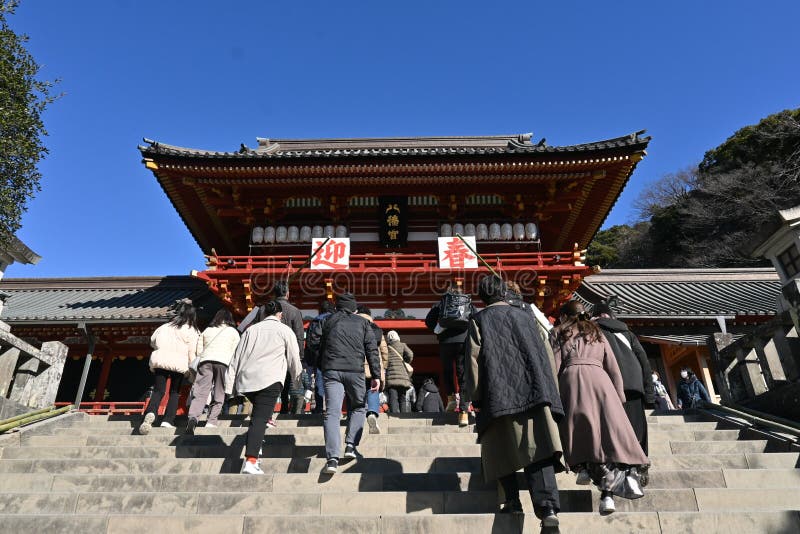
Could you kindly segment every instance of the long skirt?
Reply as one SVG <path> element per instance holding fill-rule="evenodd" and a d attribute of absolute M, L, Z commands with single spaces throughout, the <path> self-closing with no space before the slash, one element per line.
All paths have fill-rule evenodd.
<path fill-rule="evenodd" d="M 541 406 L 523 413 L 504 416 L 492 420 L 488 427 L 480 436 L 482 473 L 485 481 L 491 481 L 515 472 L 533 463 L 552 460 L 556 473 L 566 470 L 562 458 L 563 454 L 557 425 L 553 419 L 549 406 Z"/>

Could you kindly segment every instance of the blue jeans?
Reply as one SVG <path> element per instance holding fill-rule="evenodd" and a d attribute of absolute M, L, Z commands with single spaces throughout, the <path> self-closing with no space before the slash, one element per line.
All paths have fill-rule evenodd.
<path fill-rule="evenodd" d="M 366 417 L 366 394 L 364 372 L 348 372 L 332 370 L 325 370 L 324 375 L 324 381 L 326 404 L 326 411 L 324 419 L 324 430 L 326 453 L 327 459 L 338 459 L 341 451 L 340 420 L 341 408 L 346 397 L 348 401 L 348 418 L 345 439 L 345 443 L 357 445 L 360 441 Z"/>
<path fill-rule="evenodd" d="M 374 391 L 374 392 L 370 390 L 371 384 L 371 379 L 366 379 L 365 385 L 366 391 L 367 414 L 373 414 L 378 415 L 380 412 L 380 404 L 379 400 L 380 396 L 380 391 Z"/>

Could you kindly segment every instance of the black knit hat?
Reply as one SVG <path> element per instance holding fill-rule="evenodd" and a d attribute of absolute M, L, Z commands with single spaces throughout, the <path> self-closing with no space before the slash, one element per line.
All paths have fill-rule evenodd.
<path fill-rule="evenodd" d="M 610 318 L 615 318 L 615 315 L 611 308 L 608 304 L 604 302 L 599 302 L 601 303 L 594 304 L 592 311 L 592 317 L 598 317 L 603 314 L 607 314 Z"/>
<path fill-rule="evenodd" d="M 340 310 L 345 310 L 351 312 L 355 312 L 357 308 L 357 305 L 355 297 L 352 293 L 342 293 L 337 298 L 337 308 Z"/>

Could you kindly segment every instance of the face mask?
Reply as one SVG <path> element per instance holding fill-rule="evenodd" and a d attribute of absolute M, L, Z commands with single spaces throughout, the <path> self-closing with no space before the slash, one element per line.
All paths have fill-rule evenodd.
<path fill-rule="evenodd" d="M 655 382 L 659 381 L 658 380 L 658 375 L 653 374 L 652 376 L 652 380 Z"/>
<path fill-rule="evenodd" d="M 684 379 L 688 378 L 688 372 L 684 371 L 683 370 L 680 374 L 683 379 L 684 377 Z"/>

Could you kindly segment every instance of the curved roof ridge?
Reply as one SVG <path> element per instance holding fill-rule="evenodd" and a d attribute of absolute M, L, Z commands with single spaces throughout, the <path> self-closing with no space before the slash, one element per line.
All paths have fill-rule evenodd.
<path fill-rule="evenodd" d="M 550 146 L 543 139 L 534 145 L 531 133 L 479 136 L 441 136 L 293 139 L 257 138 L 258 147 L 248 148 L 243 144 L 234 151 L 216 151 L 177 146 L 144 138 L 146 145 L 137 146 L 143 155 L 152 154 L 217 157 L 261 157 L 265 158 L 295 156 L 332 156 L 456 154 L 482 154 L 546 152 L 550 153 L 608 149 L 636 145 L 646 146 L 651 138 L 641 136 L 646 131 L 642 130 L 629 134 L 604 140 L 561 146 Z"/>

